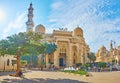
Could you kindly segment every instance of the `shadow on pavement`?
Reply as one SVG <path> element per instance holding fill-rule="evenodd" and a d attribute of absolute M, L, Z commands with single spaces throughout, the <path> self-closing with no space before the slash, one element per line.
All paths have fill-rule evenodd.
<path fill-rule="evenodd" d="M 8 75 L 11 74 L 15 74 L 17 72 L 0 72 L 0 76 Z"/>
<path fill-rule="evenodd" d="M 20 80 L 18 79 L 5 79 L 1 82 L 4 83 L 88 83 L 86 82 L 80 81 L 68 79 L 51 79 L 47 78 L 45 79 L 41 78 L 37 78 L 31 79 L 24 78 Z"/>
<path fill-rule="evenodd" d="M 15 74 L 17 72 L 0 72 L 0 76 L 10 75 L 11 74 Z M 22 71 L 23 75 L 24 73 L 33 72 L 29 70 L 28 70 L 26 71 Z"/>

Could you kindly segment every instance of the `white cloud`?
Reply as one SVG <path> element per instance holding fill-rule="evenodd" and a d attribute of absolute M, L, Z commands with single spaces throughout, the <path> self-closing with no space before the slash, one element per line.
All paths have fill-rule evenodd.
<path fill-rule="evenodd" d="M 55 19 L 50 19 L 49 22 L 54 23 L 52 22 L 57 22 L 57 20 Z"/>
<path fill-rule="evenodd" d="M 120 17 L 116 18 L 115 17 L 113 18 L 107 17 L 110 16 L 114 16 L 114 14 L 120 13 L 118 10 L 115 12 L 111 9 L 114 9 L 110 6 L 114 3 L 108 0 L 66 0 L 63 5 L 56 10 L 52 10 L 50 16 L 49 15 L 49 20 L 53 19 L 57 19 L 54 21 L 56 22 L 51 24 L 51 27 L 61 26 L 61 25 L 68 28 L 68 30 L 73 30 L 78 25 L 82 28 L 84 32 L 84 36 L 87 43 L 90 47 L 92 49 L 90 50 L 95 52 L 96 51 L 103 45 L 105 45 L 109 50 L 109 44 L 111 40 L 115 40 L 120 46 L 120 40 L 119 42 L 120 36 L 120 24 L 119 26 L 120 21 Z M 115 0 L 114 2 L 115 5 Z M 55 3 L 57 3 L 56 1 Z"/>
<path fill-rule="evenodd" d="M 60 2 L 56 2 L 51 5 L 51 7 L 54 11 L 55 10 L 59 8 L 63 5 L 63 3 L 59 1 Z"/>
<path fill-rule="evenodd" d="M 25 31 L 26 27 L 25 26 L 26 16 L 26 12 L 22 12 L 24 13 L 19 14 L 13 21 L 9 22 L 7 26 L 3 31 L 3 36 L 4 38 L 10 34 L 15 34 L 16 33 Z"/>

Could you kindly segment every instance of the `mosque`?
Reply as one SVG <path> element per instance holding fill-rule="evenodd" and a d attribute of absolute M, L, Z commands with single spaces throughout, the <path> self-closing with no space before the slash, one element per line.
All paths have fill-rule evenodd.
<path fill-rule="evenodd" d="M 51 43 L 55 43 L 57 46 L 57 50 L 51 55 L 46 55 L 46 65 L 51 62 L 53 62 L 55 66 L 59 68 L 60 67 L 65 66 L 63 65 L 69 66 L 73 66 L 77 63 L 84 63 L 82 64 L 89 62 L 89 60 L 87 56 L 88 56 L 90 49 L 88 45 L 86 44 L 85 39 L 83 35 L 83 31 L 82 28 L 78 27 L 77 27 L 72 31 L 68 31 L 67 28 L 63 29 L 63 28 L 58 29 L 60 30 L 52 30 L 54 31 L 50 34 L 46 33 L 46 27 L 45 29 L 44 25 L 40 24 L 35 27 L 35 32 L 36 32 L 42 35 L 43 37 L 42 41 L 43 40 L 45 42 Z M 26 23 L 26 32 L 33 31 L 34 23 L 32 19 L 33 19 L 33 12 L 34 8 L 32 7 L 32 3 L 31 3 L 29 8 L 28 9 L 28 19 Z"/>
<path fill-rule="evenodd" d="M 85 39 L 83 35 L 83 31 L 82 28 L 78 27 L 77 27 L 72 31 L 68 31 L 67 28 L 63 29 L 63 28 L 58 29 L 60 30 L 52 30 L 54 31 L 50 34 L 46 33 L 46 29 L 43 24 L 39 24 L 35 27 L 35 31 L 34 32 L 41 34 L 43 37 L 42 41 L 45 42 L 51 43 L 55 43 L 57 45 L 57 49 L 54 53 L 50 55 L 46 55 L 45 60 L 47 66 L 50 62 L 53 62 L 55 66 L 55 67 L 59 68 L 65 66 L 63 65 L 69 66 L 73 66 L 77 63 L 81 63 L 84 64 L 88 62 L 89 62 L 89 60 L 87 56 L 88 56 L 90 49 L 88 45 L 86 44 Z M 5 70 L 9 71 L 16 70 L 16 66 L 17 66 L 16 62 L 16 58 L 13 57 L 15 56 L 4 55 L 6 56 L 1 56 L 0 59 L 0 70 Z M 32 3 L 31 3 L 29 8 L 28 9 L 28 19 L 26 23 L 26 32 L 33 31 L 34 25 L 34 23 L 32 19 L 33 19 L 33 10 L 34 10 L 32 6 Z"/>
<path fill-rule="evenodd" d="M 120 65 L 120 45 L 116 47 L 115 44 L 113 47 L 113 43 L 111 40 L 110 46 L 110 50 L 107 50 L 105 46 L 102 46 L 99 50 L 98 48 L 98 52 L 96 54 L 96 62 L 110 62 L 112 65 L 112 62 L 115 62 L 116 65 Z M 115 42 L 114 41 L 114 43 L 115 43 Z"/>
<path fill-rule="evenodd" d="M 59 30 L 52 30 L 54 31 L 50 34 L 46 33 L 46 29 L 43 24 L 39 24 L 35 27 L 35 31 L 33 31 L 34 27 L 34 23 L 32 19 L 33 19 L 33 10 L 32 3 L 31 3 L 29 8 L 28 9 L 28 19 L 26 23 L 26 32 L 32 31 L 41 34 L 43 37 L 42 42 L 55 43 L 57 45 L 57 49 L 54 53 L 50 55 L 46 55 L 45 59 L 46 65 L 46 66 L 51 62 L 53 62 L 55 66 L 55 67 L 59 68 L 65 66 L 63 65 L 69 66 L 73 66 L 77 63 L 81 63 L 84 64 L 88 62 L 89 62 L 89 60 L 87 56 L 89 55 L 90 49 L 88 45 L 86 44 L 84 36 L 83 37 L 83 32 L 82 28 L 78 27 L 79 26 L 75 27 L 73 31 L 68 31 L 67 28 L 63 29 L 64 28 L 59 28 Z M 110 44 L 110 50 L 108 51 L 105 46 L 102 46 L 98 51 L 96 54 L 96 62 L 111 62 L 111 64 L 113 60 L 115 60 L 117 65 L 120 65 L 120 46 L 114 47 L 113 46 L 112 41 Z M 0 64 L 0 70 L 16 70 L 16 58 L 13 57 L 15 56 L 4 55 L 6 56 L 1 56 L 0 59 L 1 63 Z"/>

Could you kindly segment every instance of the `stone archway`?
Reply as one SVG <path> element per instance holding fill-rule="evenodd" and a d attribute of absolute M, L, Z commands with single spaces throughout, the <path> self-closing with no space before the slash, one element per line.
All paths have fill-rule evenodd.
<path fill-rule="evenodd" d="M 66 53 L 60 53 L 59 56 L 59 66 L 61 67 L 65 67 L 66 65 Z"/>

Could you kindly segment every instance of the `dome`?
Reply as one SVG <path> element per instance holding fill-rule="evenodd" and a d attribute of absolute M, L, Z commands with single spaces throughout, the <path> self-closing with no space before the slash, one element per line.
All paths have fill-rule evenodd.
<path fill-rule="evenodd" d="M 74 36 L 83 36 L 83 30 L 79 27 L 78 27 L 74 29 Z"/>
<path fill-rule="evenodd" d="M 102 50 L 106 50 L 106 47 L 104 45 L 99 49 Z"/>
<path fill-rule="evenodd" d="M 36 32 L 40 33 L 45 34 L 45 27 L 42 25 L 40 24 L 36 26 L 35 31 Z"/>

